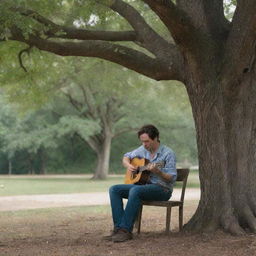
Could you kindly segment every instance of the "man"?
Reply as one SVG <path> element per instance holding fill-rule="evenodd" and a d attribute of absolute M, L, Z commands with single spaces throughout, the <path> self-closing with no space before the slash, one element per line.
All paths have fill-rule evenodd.
<path fill-rule="evenodd" d="M 131 164 L 132 158 L 143 158 L 148 160 L 147 170 L 150 172 L 148 183 L 143 185 L 133 184 L 121 184 L 112 186 L 109 191 L 114 229 L 111 235 L 105 238 L 114 242 L 123 242 L 132 239 L 132 232 L 134 223 L 141 205 L 141 201 L 154 201 L 159 200 L 157 201 L 169 200 L 172 194 L 173 185 L 176 179 L 177 174 L 176 169 L 176 158 L 174 152 L 169 148 L 160 144 L 158 129 L 152 125 L 144 125 L 138 132 L 138 137 L 143 145 L 138 148 L 125 154 L 122 161 L 124 166 L 128 171 L 133 172 L 138 169 Z M 123 206 L 123 197 L 128 199 L 125 210 Z M 164 162 L 164 167 L 162 168 L 157 167 L 159 162 Z"/>

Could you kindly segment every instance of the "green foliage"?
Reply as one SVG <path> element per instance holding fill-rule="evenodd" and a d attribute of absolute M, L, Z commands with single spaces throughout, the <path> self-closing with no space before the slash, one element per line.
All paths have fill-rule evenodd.
<path fill-rule="evenodd" d="M 16 1 L 10 0 L 12 1 L 2 1 L 0 4 L 0 38 L 9 40 L 8 39 L 10 35 L 10 30 L 14 27 L 22 32 L 25 37 L 26 38 L 27 38 L 29 34 L 33 34 L 35 30 L 36 31 L 42 31 L 42 35 L 45 28 L 46 30 L 45 25 L 40 24 L 29 16 L 23 15 L 22 12 L 16 12 L 12 10 L 16 10 L 18 9 L 22 10 L 25 10 L 25 8 L 31 8 L 33 5 L 33 3 L 31 7 L 29 1 L 25 1 L 21 0 L 20 1 Z M 35 3 L 36 2 L 40 2 L 40 1 L 33 1 L 34 5 Z M 39 4 L 38 8 L 41 5 Z M 41 2 L 45 2 L 46 1 L 42 1 Z M 45 10 L 44 8 L 41 9 Z"/>
<path fill-rule="evenodd" d="M 39 108 L 46 102 L 53 93 L 55 86 L 61 75 L 61 71 L 58 67 L 58 63 L 64 58 L 59 57 L 55 58 L 54 55 L 42 53 L 37 50 L 32 48 L 28 53 L 23 53 L 22 58 L 22 62 L 27 71 L 26 73 L 19 63 L 18 54 L 25 48 L 15 42 L 8 42 L 4 44 L 0 44 L 0 86 L 4 89 L 9 101 L 16 103 L 20 103 L 21 111 L 24 111 L 33 108 Z"/>
<path fill-rule="evenodd" d="M 43 32 L 51 28 L 51 25 L 43 25 L 33 19 L 29 16 L 25 16 L 12 11 L 13 8 L 27 9 L 35 11 L 34 15 L 40 14 L 60 25 L 69 25 L 67 26 L 75 25 L 81 28 L 100 29 L 129 29 L 130 25 L 119 15 L 112 11 L 106 7 L 113 3 L 113 0 L 57 0 L 53 1 L 49 0 L 12 0 L 0 2 L 0 38 L 8 38 L 10 34 L 9 29 L 13 26 L 15 26 L 21 30 L 25 36 L 35 31 L 40 32 L 43 36 Z M 172 40 L 170 34 L 166 28 L 151 10 L 150 8 L 141 1 L 127 0 L 126 2 L 135 7 L 150 25 L 162 36 L 167 39 Z M 228 19 L 232 19 L 236 4 L 236 0 L 225 0 L 224 5 L 225 13 Z"/>
<path fill-rule="evenodd" d="M 71 116 L 67 115 L 62 117 L 61 117 L 58 123 L 54 126 L 50 128 L 50 129 L 56 133 L 56 138 L 63 136 L 69 135 L 73 135 L 77 133 L 85 140 L 86 140 L 91 136 L 94 134 L 99 132 L 100 128 L 99 123 L 92 120 L 86 119 L 82 119 L 77 116 Z"/>
<path fill-rule="evenodd" d="M 196 153 L 194 126 L 190 107 L 184 88 L 179 84 L 167 82 L 156 82 L 138 75 L 133 72 L 119 66 L 94 59 L 68 57 L 64 58 L 41 52 L 36 49 L 26 49 L 21 56 L 22 63 L 19 62 L 18 54 L 27 47 L 23 44 L 12 42 L 0 43 L 0 84 L 8 100 L 19 105 L 19 111 L 24 112 L 31 109 L 38 109 L 25 114 L 21 117 L 12 110 L 2 109 L 1 114 L 0 135 L 2 139 L 1 149 L 15 161 L 19 156 L 26 158 L 33 156 L 34 160 L 39 158 L 39 150 L 45 150 L 51 169 L 63 170 L 63 166 L 68 167 L 64 170 L 68 172 L 69 164 L 75 164 L 77 169 L 91 171 L 95 164 L 95 157 L 86 145 L 74 139 L 74 134 L 78 134 L 85 140 L 92 134 L 100 135 L 102 124 L 98 115 L 92 120 L 84 117 L 88 107 L 84 102 L 84 89 L 90 95 L 89 100 L 96 112 L 100 110 L 102 116 L 106 113 L 107 107 L 111 108 L 111 114 L 121 116 L 113 125 L 113 133 L 117 135 L 123 130 L 129 131 L 146 123 L 154 123 L 161 130 L 161 140 L 175 150 L 180 162 L 187 160 L 195 163 Z M 0 32 L 2 38 L 7 38 L 10 26 L 15 25 L 26 35 L 35 29 L 41 33 L 50 28 L 42 25 L 26 16 L 13 14 L 10 8 L 28 8 L 61 25 L 76 26 L 81 28 L 103 30 L 122 30 L 131 29 L 130 25 L 119 15 L 107 8 L 104 4 L 112 4 L 107 1 L 103 4 L 93 0 L 21 0 L 17 1 L 11 0 L 0 2 Z M 120 159 L 123 153 L 139 145 L 135 134 L 131 132 L 114 138 L 112 153 L 112 170 L 120 169 Z M 155 18 L 151 10 L 142 1 L 126 0 L 132 5 L 136 7 L 151 26 L 165 38 L 171 40 L 169 33 L 159 20 Z M 72 95 L 83 106 L 79 111 L 72 107 L 63 93 Z M 125 43 L 127 45 L 138 48 L 136 45 Z M 46 109 L 43 105 L 50 102 Z M 58 113 L 53 118 L 52 112 Z M 23 72 L 25 67 L 28 72 Z M 4 103 L 0 105 L 10 106 Z M 80 155 L 76 159 L 74 155 Z"/>
<path fill-rule="evenodd" d="M 54 125 L 47 124 L 45 120 L 41 120 L 41 116 L 36 113 L 28 114 L 25 118 L 19 119 L 17 118 L 11 127 L 2 126 L 3 145 L 2 150 L 12 156 L 14 155 L 16 151 L 25 150 L 29 152 L 35 153 L 42 147 L 49 149 L 51 148 L 55 148 L 58 146 L 57 141 L 60 137 L 70 135 L 73 133 L 79 133 L 82 137 L 86 139 L 97 131 L 98 128 L 97 123 L 87 120 L 82 120 L 78 118 L 66 116 L 60 119 L 58 123 Z"/>
<path fill-rule="evenodd" d="M 153 85 L 151 82 L 150 85 L 151 89 L 148 90 L 148 85 L 146 81 L 126 69 L 120 71 L 120 67 L 116 65 L 97 60 L 87 61 L 82 59 L 74 60 L 68 63 L 68 67 L 66 69 L 64 81 L 61 85 L 61 90 L 66 94 L 72 95 L 73 98 L 82 105 L 81 110 L 77 112 L 77 115 L 81 115 L 88 110 L 88 104 L 90 104 L 90 108 L 93 109 L 96 114 L 94 118 L 99 119 L 101 114 L 103 113 L 108 116 L 110 123 L 112 118 L 118 116 L 123 117 L 113 123 L 113 132 L 116 133 L 125 128 L 139 127 L 144 122 L 150 118 L 144 115 L 142 119 L 140 112 L 147 112 L 151 105 L 150 100 L 152 97 Z M 87 101 L 85 103 L 84 94 L 87 94 Z M 111 115 L 107 113 L 107 108 L 111 110 Z M 149 101 L 143 99 L 150 97 Z M 137 113 L 134 109 L 140 110 Z"/>
<path fill-rule="evenodd" d="M 38 55 L 42 60 L 34 63 L 31 67 L 37 66 L 38 70 L 45 70 L 46 74 L 38 72 L 38 77 L 35 76 L 35 92 L 32 98 L 31 87 L 26 87 L 25 80 L 11 78 L 6 80 L 4 90 L 12 100 L 19 102 L 19 106 L 31 107 L 30 99 L 37 101 L 41 98 L 49 101 L 53 99 L 52 103 L 43 109 L 27 113 L 20 117 L 9 110 L 2 108 L 2 120 L 5 124 L 9 119 L 9 124 L 2 125 L 1 133 L 3 140 L 2 150 L 7 153 L 15 159 L 18 153 L 25 150 L 37 159 L 38 149 L 45 148 L 52 155 L 48 159 L 48 170 L 69 172 L 69 164 L 76 165 L 81 170 L 93 171 L 96 158 L 91 154 L 86 153 L 89 149 L 84 145 L 77 149 L 70 151 L 62 149 L 70 146 L 70 140 L 76 133 L 86 140 L 91 134 L 100 134 L 100 120 L 98 115 L 94 121 L 83 118 L 83 112 L 87 112 L 88 108 L 84 101 L 84 89 L 89 95 L 89 100 L 97 112 L 101 108 L 101 113 L 105 113 L 109 101 L 111 102 L 112 114 L 122 116 L 119 120 L 114 123 L 113 130 L 117 135 L 120 130 L 128 131 L 133 128 L 137 128 L 146 123 L 153 123 L 160 129 L 162 142 L 172 148 L 177 154 L 179 162 L 187 161 L 195 163 L 196 155 L 194 128 L 189 102 L 184 88 L 179 84 L 171 82 L 157 82 L 138 75 L 124 68 L 121 69 L 116 65 L 97 60 L 88 60 L 81 58 L 56 58 L 52 65 L 51 55 Z M 114 138 L 112 153 L 111 166 L 111 172 L 122 171 L 120 160 L 122 154 L 139 145 L 135 132 Z M 78 112 L 61 92 L 71 93 L 73 97 L 84 106 Z M 69 156 L 76 154 L 81 155 L 90 155 L 90 159 L 75 159 Z M 36 87 L 44 76 L 46 81 L 42 87 Z M 58 114 L 52 118 L 52 111 Z M 48 72 L 45 67 L 51 65 Z M 2 103 L 7 109 L 9 105 Z"/>
<path fill-rule="evenodd" d="M 234 13 L 237 3 L 237 1 L 235 0 L 225 0 L 224 3 L 224 11 L 225 15 L 228 20 L 232 20 Z"/>
<path fill-rule="evenodd" d="M 63 139 L 72 137 L 74 133 L 78 133 L 82 138 L 86 139 L 98 131 L 99 127 L 96 122 L 89 120 L 82 120 L 78 118 L 70 116 L 63 117 L 58 120 L 53 118 L 50 110 L 44 109 L 37 111 L 32 111 L 28 112 L 24 115 L 20 116 L 14 106 L 7 104 L 7 101 L 1 98 L 0 125 L 1 151 L 7 155 L 9 160 L 16 162 L 18 159 L 18 155 L 22 154 L 33 165 L 38 165 L 42 154 L 45 150 L 50 151 L 48 150 L 59 148 Z M 34 162 L 37 158 L 37 164 Z"/>

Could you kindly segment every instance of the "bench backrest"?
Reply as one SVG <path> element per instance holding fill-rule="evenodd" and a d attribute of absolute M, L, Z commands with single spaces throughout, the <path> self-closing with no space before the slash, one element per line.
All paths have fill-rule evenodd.
<path fill-rule="evenodd" d="M 176 182 L 181 182 L 182 184 L 182 191 L 181 195 L 180 200 L 181 201 L 183 202 L 184 201 L 185 191 L 187 183 L 187 181 L 189 173 L 189 169 L 187 168 L 177 168 L 177 177 Z"/>

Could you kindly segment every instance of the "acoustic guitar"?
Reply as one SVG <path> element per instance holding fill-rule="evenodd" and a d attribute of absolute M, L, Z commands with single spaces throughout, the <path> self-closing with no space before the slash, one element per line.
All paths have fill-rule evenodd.
<path fill-rule="evenodd" d="M 150 171 L 147 170 L 149 162 L 149 160 L 142 158 L 134 158 L 131 160 L 131 164 L 138 169 L 132 172 L 127 169 L 125 177 L 125 184 L 144 184 L 148 183 L 149 179 Z M 160 161 L 162 162 L 154 163 L 155 164 L 157 168 L 161 168 L 165 165 L 164 161 Z"/>

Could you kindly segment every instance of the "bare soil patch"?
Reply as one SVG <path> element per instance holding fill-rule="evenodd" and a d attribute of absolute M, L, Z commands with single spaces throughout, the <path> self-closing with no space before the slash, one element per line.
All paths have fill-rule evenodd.
<path fill-rule="evenodd" d="M 89 206 L 85 207 L 78 207 L 36 210 L 13 212 L 2 212 L 0 220 L 0 256 L 33 256 L 37 255 L 58 256 L 105 256 L 109 255 L 136 256 L 153 256 L 157 255 L 166 256 L 178 255 L 187 256 L 245 256 L 249 255 L 256 256 L 256 235 L 234 236 L 220 232 L 213 234 L 189 234 L 177 232 L 177 227 L 178 219 L 176 210 L 173 210 L 172 219 L 172 233 L 167 235 L 163 232 L 165 224 L 165 210 L 152 207 L 145 207 L 143 214 L 142 225 L 142 232 L 140 235 L 134 234 L 134 239 L 124 243 L 114 243 L 101 240 L 102 236 L 108 234 L 112 226 L 110 208 L 107 206 L 96 207 Z M 185 207 L 185 223 L 195 211 L 197 203 L 196 201 L 189 201 Z"/>

